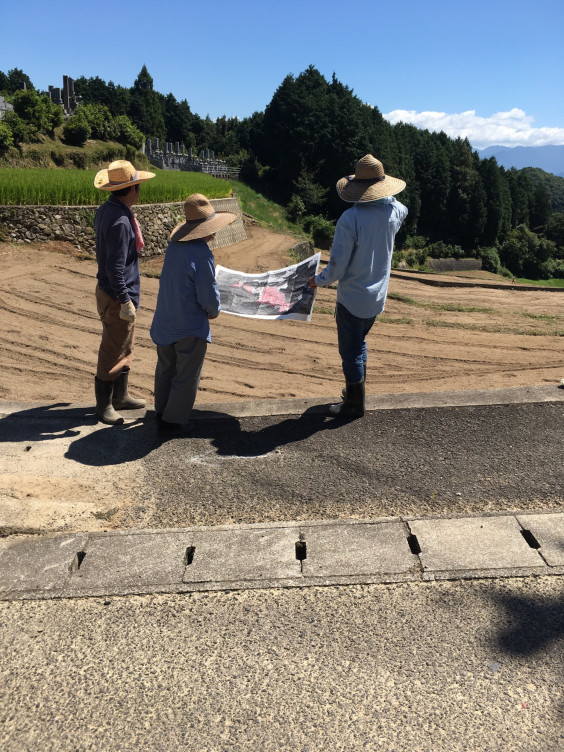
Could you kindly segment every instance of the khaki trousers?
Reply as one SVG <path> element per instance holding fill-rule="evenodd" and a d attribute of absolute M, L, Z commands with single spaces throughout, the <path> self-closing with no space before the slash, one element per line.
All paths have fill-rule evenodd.
<path fill-rule="evenodd" d="M 102 324 L 102 338 L 99 350 L 96 377 L 103 381 L 115 381 L 120 375 L 123 369 L 129 369 L 131 364 L 134 341 L 134 323 L 127 322 L 119 317 L 120 306 L 119 302 L 109 296 L 97 285 L 96 290 L 96 301 L 98 313 Z"/>

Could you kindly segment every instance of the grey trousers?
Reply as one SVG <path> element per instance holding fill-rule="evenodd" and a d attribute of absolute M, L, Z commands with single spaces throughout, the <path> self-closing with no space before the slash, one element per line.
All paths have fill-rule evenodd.
<path fill-rule="evenodd" d="M 188 423 L 196 396 L 203 364 L 207 349 L 207 341 L 197 337 L 188 337 L 166 346 L 157 346 L 157 353 L 158 359 L 155 374 L 155 411 L 161 415 L 163 420 L 172 423 L 184 424 Z"/>

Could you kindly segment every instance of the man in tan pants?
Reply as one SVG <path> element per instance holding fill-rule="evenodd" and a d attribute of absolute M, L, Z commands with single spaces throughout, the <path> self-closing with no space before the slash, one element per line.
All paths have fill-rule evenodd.
<path fill-rule="evenodd" d="M 119 160 L 112 163 L 96 175 L 94 183 L 97 188 L 112 193 L 97 211 L 95 219 L 96 241 L 96 254 L 98 265 L 96 296 L 97 308 L 103 327 L 95 380 L 96 412 L 98 419 L 107 424 L 123 424 L 123 418 L 116 410 L 143 408 L 146 401 L 132 398 L 128 392 L 128 379 L 132 355 L 136 312 L 139 306 L 140 282 L 138 255 L 143 245 L 140 228 L 131 208 L 139 201 L 140 183 L 154 177 L 154 173 L 137 171 L 129 161 Z"/>

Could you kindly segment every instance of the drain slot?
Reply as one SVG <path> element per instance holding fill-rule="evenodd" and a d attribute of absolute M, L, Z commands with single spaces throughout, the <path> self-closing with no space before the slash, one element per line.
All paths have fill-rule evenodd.
<path fill-rule="evenodd" d="M 192 564 L 194 558 L 195 552 L 195 546 L 189 546 L 186 550 L 184 557 L 184 565 L 187 566 L 191 564 Z"/>
<path fill-rule="evenodd" d="M 307 559 L 307 548 L 305 540 L 298 540 L 295 544 L 295 555 L 297 560 L 301 562 Z"/>
<path fill-rule="evenodd" d="M 415 555 L 419 555 L 421 553 L 421 549 L 417 538 L 415 534 L 410 534 L 407 538 L 407 540 L 411 553 Z"/>
<path fill-rule="evenodd" d="M 79 570 L 86 556 L 86 552 L 82 551 L 78 551 L 72 563 L 71 568 L 71 572 L 75 572 Z"/>
<path fill-rule="evenodd" d="M 534 535 L 531 531 L 526 529 L 521 529 L 521 534 L 529 546 L 534 549 L 540 549 L 541 546 Z"/>

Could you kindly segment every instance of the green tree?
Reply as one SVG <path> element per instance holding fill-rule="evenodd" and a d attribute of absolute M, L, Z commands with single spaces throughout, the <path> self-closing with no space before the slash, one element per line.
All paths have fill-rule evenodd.
<path fill-rule="evenodd" d="M 187 101 L 185 99 L 178 103 L 172 93 L 161 99 L 161 105 L 166 131 L 166 140 L 172 143 L 178 142 L 188 147 L 195 147 L 195 140 L 191 129 L 193 117 Z"/>
<path fill-rule="evenodd" d="M 33 89 L 23 89 L 15 92 L 12 97 L 12 102 L 14 109 L 14 114 L 26 124 L 27 128 L 27 136 L 26 140 L 35 140 L 40 133 L 46 134 L 51 133 L 62 121 L 62 113 L 61 108 L 53 104 L 47 95 L 40 95 Z"/>
<path fill-rule="evenodd" d="M 131 90 L 131 99 L 129 116 L 135 126 L 147 137 L 165 140 L 166 130 L 158 93 L 153 88 L 153 80 L 144 64 Z"/>
<path fill-rule="evenodd" d="M 551 214 L 551 206 L 550 197 L 547 189 L 543 184 L 539 183 L 534 188 L 532 194 L 529 199 L 529 225 L 532 230 L 537 233 L 541 233 L 545 231 Z"/>
<path fill-rule="evenodd" d="M 319 214 L 326 201 L 328 190 L 314 181 L 312 174 L 303 169 L 298 178 L 294 183 L 295 190 L 294 196 L 301 200 L 304 207 L 304 214 Z M 296 207 L 300 208 L 300 204 L 296 203 Z"/>
<path fill-rule="evenodd" d="M 131 96 L 130 89 L 119 85 L 116 86 L 112 81 L 108 81 L 108 90 L 110 101 L 107 105 L 110 111 L 113 116 L 126 115 L 128 114 L 131 104 Z"/>
<path fill-rule="evenodd" d="M 507 193 L 503 192 L 502 177 L 499 168 L 495 159 L 492 158 L 483 160 L 479 163 L 479 172 L 486 194 L 486 219 L 480 240 L 481 244 L 487 247 L 496 245 L 502 233 L 504 214 L 507 210 L 507 205 L 503 202 L 507 200 Z"/>
<path fill-rule="evenodd" d="M 532 191 L 530 180 L 524 172 L 511 168 L 506 174 L 510 189 L 512 210 L 511 225 L 514 228 L 522 224 L 529 225 L 529 197 Z"/>
<path fill-rule="evenodd" d="M 74 90 L 76 95 L 81 97 L 84 104 L 93 104 L 106 106 L 109 110 L 111 106 L 111 92 L 108 86 L 104 80 L 97 76 L 88 78 L 81 76 L 74 81 Z"/>
<path fill-rule="evenodd" d="M 6 151 L 9 147 L 13 145 L 13 137 L 11 129 L 8 124 L 3 121 L 0 121 L 0 153 Z"/>
<path fill-rule="evenodd" d="M 33 90 L 35 89 L 28 75 L 24 73 L 21 69 L 15 68 L 8 71 L 7 75 L 8 83 L 7 89 L 9 93 L 14 93 L 22 89 Z"/>
<path fill-rule="evenodd" d="M 91 137 L 91 127 L 85 115 L 80 110 L 68 119 L 63 126 L 63 135 L 66 142 L 70 145 L 79 146 L 83 146 L 86 141 Z"/>
<path fill-rule="evenodd" d="M 555 243 L 557 250 L 555 257 L 560 259 L 564 259 L 564 213 L 560 212 L 555 212 L 550 217 L 547 224 L 546 233 L 547 238 Z"/>
<path fill-rule="evenodd" d="M 448 221 L 447 229 L 450 242 L 459 245 L 466 250 L 471 250 L 477 247 L 486 223 L 486 203 L 487 197 L 477 167 L 479 160 L 478 156 L 474 161 L 471 146 L 467 140 L 458 138 L 454 141 L 453 158 L 451 165 L 451 187 L 449 195 L 447 211 Z"/>
<path fill-rule="evenodd" d="M 136 128 L 127 116 L 123 115 L 119 115 L 113 119 L 112 126 L 112 132 L 114 140 L 124 145 L 131 145 L 136 149 L 140 149 L 143 143 L 144 137 L 140 130 Z"/>
<path fill-rule="evenodd" d="M 544 276 L 543 268 L 552 257 L 556 249 L 555 244 L 551 241 L 541 238 L 529 229 L 526 225 L 522 224 L 511 230 L 506 241 L 501 246 L 499 255 L 502 264 L 517 276 L 524 276 L 528 278 L 538 278 Z"/>
<path fill-rule="evenodd" d="M 420 209 L 418 227 L 418 233 L 434 240 L 440 239 L 443 235 L 447 217 L 447 204 L 451 180 L 449 160 L 449 152 L 436 135 L 423 130 L 421 133 L 414 160 L 415 176 L 420 188 Z"/>
<path fill-rule="evenodd" d="M 113 131 L 113 119 L 108 108 L 104 105 L 100 104 L 81 104 L 76 111 L 76 114 L 82 115 L 87 121 L 90 127 L 91 133 L 90 138 L 101 140 L 110 140 L 114 138 Z"/>

